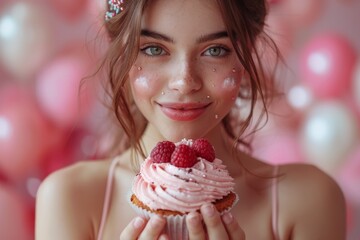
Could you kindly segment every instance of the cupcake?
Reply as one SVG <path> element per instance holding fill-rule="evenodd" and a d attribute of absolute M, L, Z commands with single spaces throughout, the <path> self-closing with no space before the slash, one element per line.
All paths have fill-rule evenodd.
<path fill-rule="evenodd" d="M 148 218 L 155 214 L 164 216 L 167 220 L 167 232 L 171 239 L 187 239 L 188 235 L 185 220 L 186 214 L 193 211 L 198 211 L 203 204 L 208 203 L 213 203 L 217 210 L 222 214 L 228 211 L 234 206 L 237 201 L 237 195 L 233 192 L 234 186 L 234 180 L 229 174 L 225 166 L 220 159 L 215 157 L 215 151 L 213 147 L 206 139 L 188 140 L 185 139 L 177 143 L 167 141 L 159 142 L 151 152 L 150 156 L 145 159 L 141 166 L 140 171 L 136 176 L 133 183 L 130 202 L 134 209 L 141 215 Z"/>

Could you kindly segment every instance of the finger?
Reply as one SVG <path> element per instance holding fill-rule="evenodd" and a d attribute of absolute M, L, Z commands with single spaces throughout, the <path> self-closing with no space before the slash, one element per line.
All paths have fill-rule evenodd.
<path fill-rule="evenodd" d="M 230 212 L 223 214 L 222 217 L 221 217 L 227 232 L 230 237 L 230 239 L 239 240 L 245 240 L 245 234 L 236 220 Z"/>
<path fill-rule="evenodd" d="M 161 234 L 158 240 L 169 240 L 169 239 L 168 235 L 165 234 Z"/>
<path fill-rule="evenodd" d="M 151 217 L 144 229 L 141 233 L 138 239 L 140 240 L 153 239 L 158 239 L 162 232 L 166 223 L 165 219 L 160 216 L 156 215 L 152 217 Z"/>
<path fill-rule="evenodd" d="M 146 220 L 140 217 L 136 217 L 130 222 L 122 232 L 120 236 L 120 240 L 124 240 L 137 239 L 141 232 L 144 228 L 146 223 Z"/>
<path fill-rule="evenodd" d="M 212 204 L 205 204 L 200 208 L 206 227 L 208 233 L 209 239 L 228 239 L 226 230 L 223 224 L 219 213 Z"/>
<path fill-rule="evenodd" d="M 190 212 L 186 217 L 186 223 L 189 235 L 189 239 L 194 240 L 201 240 L 205 239 L 206 234 L 202 223 L 202 219 L 201 215 L 197 212 Z"/>

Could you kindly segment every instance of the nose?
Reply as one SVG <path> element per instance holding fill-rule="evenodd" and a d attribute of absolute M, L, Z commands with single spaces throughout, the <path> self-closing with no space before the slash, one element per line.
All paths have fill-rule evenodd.
<path fill-rule="evenodd" d="M 195 65 L 197 65 L 191 61 L 187 60 L 181 60 L 183 61 L 178 61 L 171 67 L 175 69 L 169 82 L 169 88 L 172 90 L 178 91 L 182 94 L 187 94 L 193 92 L 194 92 L 200 89 L 202 85 L 201 80 L 196 73 L 196 69 Z"/>

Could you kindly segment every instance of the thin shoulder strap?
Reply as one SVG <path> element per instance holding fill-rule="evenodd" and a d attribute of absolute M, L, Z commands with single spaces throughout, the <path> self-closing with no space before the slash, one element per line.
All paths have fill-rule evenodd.
<path fill-rule="evenodd" d="M 98 235 L 97 240 L 101 240 L 102 238 L 103 233 L 110 205 L 110 202 L 112 190 L 113 180 L 114 172 L 117 162 L 117 158 L 114 158 L 111 163 L 108 173 L 106 188 L 105 193 L 103 208 L 102 213 L 101 221 L 99 227 Z"/>
<path fill-rule="evenodd" d="M 272 229 L 273 235 L 275 240 L 279 240 L 278 225 L 278 212 L 279 208 L 278 203 L 279 202 L 278 195 L 278 178 L 279 166 L 275 165 L 277 166 L 274 166 L 273 174 L 272 189 Z"/>

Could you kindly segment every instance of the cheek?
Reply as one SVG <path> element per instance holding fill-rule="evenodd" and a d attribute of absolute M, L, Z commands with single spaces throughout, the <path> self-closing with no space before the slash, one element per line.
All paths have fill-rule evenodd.
<path fill-rule="evenodd" d="M 138 75 L 140 76 L 136 76 L 132 81 L 132 91 L 135 97 L 136 96 L 138 98 L 149 97 L 156 93 L 157 89 L 156 82 L 154 78 L 150 76 L 142 75 Z"/>
<path fill-rule="evenodd" d="M 238 92 L 240 87 L 240 78 L 239 78 L 231 76 L 230 77 L 226 77 L 224 78 L 216 84 L 217 91 L 219 91 L 219 94 L 231 97 L 232 98 L 237 95 Z"/>

